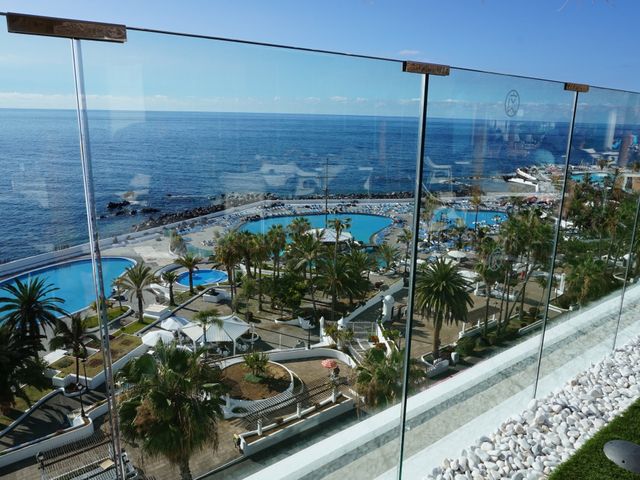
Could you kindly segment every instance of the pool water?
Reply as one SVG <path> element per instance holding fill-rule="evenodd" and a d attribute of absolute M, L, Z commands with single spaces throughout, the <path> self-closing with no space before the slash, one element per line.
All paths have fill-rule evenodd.
<path fill-rule="evenodd" d="M 591 173 L 590 175 L 592 184 L 603 185 L 604 181 L 608 174 L 604 173 L 605 174 L 599 173 Z M 582 182 L 584 179 L 585 173 L 579 173 L 577 174 L 571 174 L 571 179 L 577 182 Z"/>
<path fill-rule="evenodd" d="M 76 312 L 85 308 L 96 300 L 93 278 L 92 264 L 90 259 L 67 262 L 38 269 L 11 278 L 1 282 L 0 286 L 12 283 L 17 279 L 24 282 L 37 277 L 44 277 L 48 283 L 59 289 L 49 295 L 62 298 L 65 302 L 60 306 L 70 313 Z M 129 259 L 117 257 L 102 257 L 103 278 L 106 296 L 110 294 L 112 282 L 123 273 L 127 267 L 133 266 L 135 262 Z M 4 296 L 7 292 L 1 291 L 0 295 Z"/>
<path fill-rule="evenodd" d="M 433 217 L 433 221 L 447 223 L 455 225 L 458 218 L 461 218 L 465 223 L 468 228 L 475 228 L 476 214 L 474 209 L 468 210 L 448 208 L 441 208 L 436 210 Z M 492 210 L 478 210 L 477 222 L 481 225 L 485 225 L 489 226 L 501 223 L 503 221 L 507 218 L 507 214 L 503 212 Z"/>
<path fill-rule="evenodd" d="M 193 286 L 207 285 L 226 281 L 228 277 L 226 273 L 222 271 L 213 269 L 201 269 L 193 272 Z M 189 287 L 189 274 L 188 271 L 178 275 L 177 279 L 177 283 L 185 287 Z"/>
<path fill-rule="evenodd" d="M 376 233 L 392 224 L 392 219 L 383 216 L 362 214 L 331 214 L 327 217 L 329 221 L 336 219 L 344 220 L 348 218 L 351 219 L 351 227 L 346 231 L 352 234 L 353 238 L 358 241 L 365 243 L 369 243 L 372 236 Z M 240 230 L 248 231 L 252 233 L 266 233 L 272 225 L 282 225 L 285 229 L 295 218 L 302 217 L 306 218 L 310 223 L 312 228 L 325 228 L 325 214 L 312 214 L 310 215 L 305 215 L 273 217 L 252 221 L 241 226 Z"/>

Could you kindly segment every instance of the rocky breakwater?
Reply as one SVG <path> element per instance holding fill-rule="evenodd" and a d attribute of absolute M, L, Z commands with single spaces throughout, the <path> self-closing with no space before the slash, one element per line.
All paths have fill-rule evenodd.
<path fill-rule="evenodd" d="M 640 395 L 638 380 L 640 376 L 640 339 L 635 339 L 567 383 L 564 388 L 555 391 L 544 399 L 531 401 L 523 412 L 507 420 L 492 434 L 480 438 L 456 459 L 447 458 L 426 479 L 431 480 L 466 480 L 495 479 L 534 480 L 544 478 L 558 465 L 567 459 L 602 427 L 629 407 Z"/>

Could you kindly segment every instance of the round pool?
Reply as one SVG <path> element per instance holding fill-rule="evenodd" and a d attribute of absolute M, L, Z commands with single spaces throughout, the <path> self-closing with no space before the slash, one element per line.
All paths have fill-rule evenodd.
<path fill-rule="evenodd" d="M 474 228 L 476 220 L 476 211 L 473 209 L 469 210 L 449 208 L 439 208 L 434 212 L 433 219 L 434 222 L 441 222 L 448 225 L 455 226 L 458 218 L 462 219 L 468 228 Z M 489 226 L 499 224 L 507 218 L 507 214 L 503 212 L 495 210 L 479 210 L 477 213 L 477 221 L 479 225 L 485 225 Z"/>
<path fill-rule="evenodd" d="M 58 289 L 49 295 L 62 298 L 65 302 L 60 306 L 70 313 L 74 313 L 87 307 L 96 300 L 93 276 L 92 263 L 90 259 L 66 262 L 44 267 L 21 274 L 0 282 L 0 286 L 13 283 L 18 279 L 22 282 L 38 277 L 44 277 L 46 283 L 51 284 Z M 126 258 L 118 257 L 102 257 L 103 278 L 106 296 L 111 292 L 112 282 L 124 272 L 126 268 L 135 265 L 134 261 Z M 2 291 L 0 295 L 4 296 L 6 292 Z"/>
<path fill-rule="evenodd" d="M 351 220 L 351 226 L 347 231 L 352 234 L 355 240 L 365 243 L 369 243 L 372 236 L 376 233 L 392 224 L 392 219 L 384 216 L 378 215 L 348 213 L 343 214 L 329 214 L 327 217 L 329 221 L 336 219 L 344 221 L 348 218 Z M 302 217 L 308 220 L 312 229 L 321 228 L 325 227 L 325 214 L 308 214 L 306 215 L 296 215 L 272 217 L 262 219 L 248 222 L 241 226 L 240 230 L 248 231 L 252 233 L 267 233 L 270 227 L 274 225 L 281 225 L 285 228 L 296 218 Z"/>
<path fill-rule="evenodd" d="M 226 273 L 220 270 L 210 269 L 201 269 L 193 272 L 193 285 L 196 286 L 213 284 L 226 281 L 228 277 Z M 177 283 L 185 287 L 189 287 L 189 272 L 187 271 L 178 275 L 177 279 Z"/>

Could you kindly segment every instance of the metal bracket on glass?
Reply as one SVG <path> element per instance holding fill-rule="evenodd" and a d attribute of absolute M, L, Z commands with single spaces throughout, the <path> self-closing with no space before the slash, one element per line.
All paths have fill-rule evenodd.
<path fill-rule="evenodd" d="M 38 35 L 89 40 L 123 43 L 127 41 L 126 26 L 124 25 L 85 21 L 14 13 L 7 13 L 6 15 L 8 32 L 34 35 Z"/>
<path fill-rule="evenodd" d="M 403 61 L 403 72 L 414 73 L 431 75 L 444 76 L 448 76 L 450 73 L 450 67 L 446 65 L 435 64 L 410 61 Z"/>
<path fill-rule="evenodd" d="M 585 93 L 589 91 L 589 85 L 576 83 L 565 83 L 564 86 L 564 90 L 567 91 L 571 91 L 581 93 Z"/>

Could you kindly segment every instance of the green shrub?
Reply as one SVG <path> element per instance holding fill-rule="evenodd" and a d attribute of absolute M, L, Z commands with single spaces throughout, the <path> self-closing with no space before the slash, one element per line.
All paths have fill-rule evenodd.
<path fill-rule="evenodd" d="M 476 343 L 475 338 L 471 337 L 464 337 L 457 341 L 456 352 L 463 358 L 472 355 L 475 349 Z"/>

